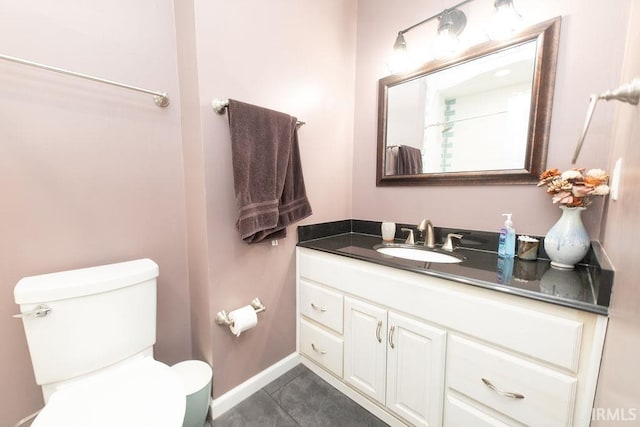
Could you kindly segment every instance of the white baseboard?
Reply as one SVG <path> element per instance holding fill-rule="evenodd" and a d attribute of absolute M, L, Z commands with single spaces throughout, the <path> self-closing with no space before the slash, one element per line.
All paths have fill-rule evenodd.
<path fill-rule="evenodd" d="M 302 362 L 298 353 L 293 353 L 232 389 L 212 401 L 210 406 L 211 412 L 211 418 L 215 419 L 245 399 Z"/>

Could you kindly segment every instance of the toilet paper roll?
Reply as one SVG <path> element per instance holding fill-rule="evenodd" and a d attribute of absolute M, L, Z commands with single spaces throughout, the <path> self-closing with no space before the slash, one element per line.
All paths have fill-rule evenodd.
<path fill-rule="evenodd" d="M 240 336 L 241 333 L 257 325 L 257 316 L 256 312 L 252 306 L 248 305 L 235 310 L 231 311 L 228 316 L 233 323 L 230 327 L 231 332 L 236 336 Z"/>

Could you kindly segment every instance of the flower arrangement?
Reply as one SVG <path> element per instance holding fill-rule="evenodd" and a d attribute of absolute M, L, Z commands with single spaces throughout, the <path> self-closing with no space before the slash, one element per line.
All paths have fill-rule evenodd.
<path fill-rule="evenodd" d="M 590 169 L 585 172 L 585 168 L 579 168 L 571 169 L 561 173 L 557 168 L 545 170 L 540 176 L 540 180 L 537 187 L 546 186 L 547 193 L 552 195 L 552 203 L 557 204 L 564 205 L 568 207 L 586 207 L 591 203 L 594 196 L 603 196 L 609 194 L 608 175 L 603 169 Z"/>

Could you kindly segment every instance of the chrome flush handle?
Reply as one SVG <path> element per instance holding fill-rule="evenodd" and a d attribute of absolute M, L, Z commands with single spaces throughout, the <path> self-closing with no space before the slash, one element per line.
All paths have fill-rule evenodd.
<path fill-rule="evenodd" d="M 51 308 L 43 304 L 42 304 L 35 307 L 30 311 L 14 315 L 11 317 L 17 318 L 21 318 L 33 316 L 34 317 L 44 317 L 48 315 L 51 310 Z"/>

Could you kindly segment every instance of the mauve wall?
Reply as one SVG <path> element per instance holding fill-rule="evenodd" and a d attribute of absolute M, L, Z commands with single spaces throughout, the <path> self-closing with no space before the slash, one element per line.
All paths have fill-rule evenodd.
<path fill-rule="evenodd" d="M 209 294 L 209 307 L 211 318 L 219 309 L 231 310 L 247 304 L 255 297 L 260 297 L 268 310 L 259 316 L 258 326 L 235 339 L 226 328 L 212 324 L 210 330 L 200 330 L 193 341 L 204 342 L 211 339 L 214 376 L 213 389 L 216 397 L 234 387 L 295 351 L 295 226 L 288 228 L 288 236 L 273 247 L 269 242 L 253 245 L 242 243 L 235 227 L 237 212 L 234 196 L 228 119 L 213 112 L 210 106 L 212 98 L 232 98 L 289 113 L 307 122 L 299 131 L 300 147 L 307 192 L 314 214 L 303 222 L 319 222 L 347 218 L 351 215 L 352 144 L 354 99 L 356 2 L 339 0 L 312 1 L 274 0 L 251 0 L 231 2 L 220 0 L 196 0 L 194 4 L 197 72 L 191 75 L 181 74 L 181 78 L 197 79 L 199 88 L 205 175 L 209 275 L 208 289 L 199 291 Z"/>
<path fill-rule="evenodd" d="M 209 307 L 209 290 L 208 281 L 209 263 L 208 250 L 204 156 L 204 143 L 201 130 L 201 112 L 197 66 L 194 4 L 193 0 L 175 2 L 176 31 L 180 93 L 185 189 L 185 195 L 187 210 L 187 225 L 190 293 L 192 352 L 192 358 L 211 362 L 211 311 Z"/>
<path fill-rule="evenodd" d="M 393 187 L 375 188 L 377 101 L 377 80 L 388 74 L 386 64 L 398 31 L 441 11 L 453 3 L 448 0 L 431 1 L 409 0 L 402 2 L 402 8 L 387 0 L 359 1 L 354 148 L 353 194 L 353 217 L 412 223 L 417 223 L 423 218 L 430 218 L 436 225 L 495 231 L 504 223 L 500 213 L 513 212 L 516 230 L 520 233 L 545 234 L 561 214 L 543 190 L 532 185 Z M 562 15 L 562 24 L 548 158 L 548 167 L 569 168 L 572 154 L 584 121 L 590 93 L 599 92 L 619 85 L 630 0 L 615 1 L 615 8 L 610 2 L 575 0 L 516 0 L 515 6 L 531 24 Z M 614 106 L 604 102 L 598 105 L 578 166 L 604 168 L 608 167 L 609 139 L 612 126 Z M 492 1 L 477 1 L 461 6 L 468 18 L 467 28 L 462 35 L 468 40 L 479 37 L 493 12 Z M 437 20 L 414 29 L 405 35 L 408 46 L 420 58 L 436 34 Z M 594 240 L 599 234 L 602 202 L 598 201 L 582 216 Z"/>
<path fill-rule="evenodd" d="M 640 384 L 637 371 L 640 352 L 640 289 L 637 282 L 640 275 L 637 244 L 640 239 L 640 225 L 638 221 L 640 208 L 640 107 L 618 103 L 612 142 L 610 171 L 618 158 L 623 158 L 623 165 L 620 196 L 617 201 L 609 200 L 604 239 L 604 246 L 616 269 L 609 323 L 595 405 L 598 422 L 593 424 L 601 427 L 610 426 L 639 425 L 640 419 Z M 634 0 L 630 15 L 624 71 L 620 82 L 627 82 L 640 77 L 640 26 L 640 1 Z"/>
<path fill-rule="evenodd" d="M 13 288 L 20 277 L 147 257 L 159 263 L 157 358 L 170 364 L 191 357 L 190 338 L 184 188 L 173 6 L 172 1 L 138 0 L 134 2 L 119 0 L 100 4 L 64 0 L 53 2 L 31 1 L 0 1 L 0 53 L 11 55 L 148 88 L 167 91 L 172 97 L 172 105 L 164 110 L 155 106 L 151 96 L 0 61 L 0 195 L 0 338 L 0 425 L 9 426 L 43 406 L 40 389 L 36 386 L 21 321 L 10 317 L 20 309 L 13 301 Z"/>

